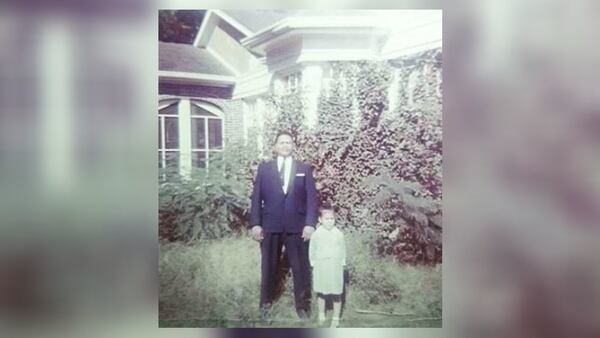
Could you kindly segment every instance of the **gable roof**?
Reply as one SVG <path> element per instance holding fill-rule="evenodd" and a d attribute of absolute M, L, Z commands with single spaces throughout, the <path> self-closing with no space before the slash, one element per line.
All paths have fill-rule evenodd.
<path fill-rule="evenodd" d="M 165 42 L 159 42 L 159 70 L 164 71 L 172 71 L 209 74 L 218 75 L 233 76 L 234 74 L 209 52 L 205 49 L 194 47 L 194 45 Z"/>
<path fill-rule="evenodd" d="M 219 25 L 238 41 L 249 36 L 288 17 L 298 15 L 306 10 L 282 10 L 278 9 L 260 10 L 225 10 L 216 9 L 212 10 L 208 10 L 194 40 L 193 45 L 200 47 L 205 47 L 209 40 L 215 26 Z"/>

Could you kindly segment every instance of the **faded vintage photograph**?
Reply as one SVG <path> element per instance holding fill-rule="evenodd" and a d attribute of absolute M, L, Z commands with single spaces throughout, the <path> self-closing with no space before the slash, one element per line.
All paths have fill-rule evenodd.
<path fill-rule="evenodd" d="M 298 327 L 307 328 L 382 327 L 442 327 L 442 10 L 192 10 L 159 10 L 158 130 L 159 204 L 159 327 Z"/>

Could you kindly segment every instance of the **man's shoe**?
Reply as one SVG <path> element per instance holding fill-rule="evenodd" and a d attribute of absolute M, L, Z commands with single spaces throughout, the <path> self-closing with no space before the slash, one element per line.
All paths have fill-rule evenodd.
<path fill-rule="evenodd" d="M 260 317 L 261 321 L 266 322 L 270 321 L 271 314 L 270 307 L 261 307 L 260 312 Z"/>
<path fill-rule="evenodd" d="M 299 309 L 298 311 L 297 309 L 297 314 L 300 320 L 304 321 L 309 319 L 309 317 L 306 311 L 301 309 Z"/>

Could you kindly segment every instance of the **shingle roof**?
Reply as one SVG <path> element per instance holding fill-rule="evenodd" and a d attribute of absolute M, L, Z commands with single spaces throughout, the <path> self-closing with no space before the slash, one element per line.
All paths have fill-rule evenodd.
<path fill-rule="evenodd" d="M 224 10 L 222 11 L 231 17 L 247 28 L 254 32 L 256 32 L 277 22 L 287 17 L 296 15 L 301 11 L 297 10 Z"/>
<path fill-rule="evenodd" d="M 204 49 L 195 47 L 191 45 L 165 42 L 159 42 L 159 70 L 170 71 L 188 72 L 230 76 L 235 75 L 230 71 L 208 51 Z"/>

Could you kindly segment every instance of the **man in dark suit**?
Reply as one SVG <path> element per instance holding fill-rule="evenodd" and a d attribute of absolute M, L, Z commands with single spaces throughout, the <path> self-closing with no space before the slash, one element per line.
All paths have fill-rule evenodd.
<path fill-rule="evenodd" d="M 308 258 L 308 241 L 315 228 L 318 216 L 318 205 L 317 194 L 311 166 L 305 163 L 295 160 L 291 156 L 294 144 L 291 135 L 286 132 L 281 132 L 276 136 L 275 145 L 276 159 L 260 163 L 255 180 L 251 200 L 250 224 L 252 237 L 260 242 L 261 256 L 261 281 L 260 306 L 263 317 L 270 308 L 275 287 L 275 278 L 283 245 L 292 270 L 296 311 L 300 319 L 307 319 L 310 314 L 310 274 Z"/>

